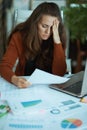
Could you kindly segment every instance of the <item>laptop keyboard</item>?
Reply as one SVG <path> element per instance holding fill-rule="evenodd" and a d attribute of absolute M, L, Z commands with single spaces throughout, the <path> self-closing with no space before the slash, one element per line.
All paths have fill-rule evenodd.
<path fill-rule="evenodd" d="M 76 82 L 75 84 L 73 84 L 66 88 L 63 89 L 66 90 L 70 92 L 72 92 L 76 94 L 79 94 L 81 91 L 82 85 L 82 81 L 80 81 Z"/>

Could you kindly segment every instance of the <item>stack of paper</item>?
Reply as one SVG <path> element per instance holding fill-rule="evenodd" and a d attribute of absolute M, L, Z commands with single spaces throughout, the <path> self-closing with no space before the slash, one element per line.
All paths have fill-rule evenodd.
<path fill-rule="evenodd" d="M 48 73 L 38 69 L 36 69 L 33 73 L 27 80 L 32 83 L 31 87 L 30 87 L 26 89 L 17 89 L 9 91 L 2 92 L 1 94 L 1 98 L 5 100 L 7 100 L 8 103 L 13 113 L 18 115 L 19 114 L 27 115 L 30 114 L 34 114 L 39 112 L 45 110 L 45 111 L 49 109 L 49 105 L 51 108 L 51 104 L 50 106 L 48 99 L 47 101 L 47 97 L 46 99 L 42 98 L 44 96 L 39 94 L 41 93 L 38 93 L 39 90 L 37 91 L 39 85 L 41 84 L 41 85 L 45 84 L 49 85 L 50 84 L 55 84 L 59 83 L 58 84 L 66 82 L 70 78 L 66 78 L 59 76 Z M 34 88 L 33 90 L 33 83 L 36 88 L 36 92 L 35 90 Z"/>

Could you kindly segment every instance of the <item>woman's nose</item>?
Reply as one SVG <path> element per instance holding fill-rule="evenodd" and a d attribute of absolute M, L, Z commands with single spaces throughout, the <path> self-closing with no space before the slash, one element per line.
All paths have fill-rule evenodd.
<path fill-rule="evenodd" d="M 44 31 L 48 34 L 50 34 L 50 28 L 48 28 Z"/>

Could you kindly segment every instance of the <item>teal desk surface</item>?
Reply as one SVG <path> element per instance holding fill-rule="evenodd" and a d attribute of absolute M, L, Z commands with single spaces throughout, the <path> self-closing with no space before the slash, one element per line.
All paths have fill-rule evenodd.
<path fill-rule="evenodd" d="M 44 84 L 42 85 L 40 84 L 36 85 L 32 85 L 29 87 L 25 89 L 19 89 L 13 85 L 7 82 L 7 81 L 0 77 L 0 92 L 1 98 L 0 96 L 0 101 L 7 101 L 7 104 L 12 108 L 9 112 L 4 115 L 0 117 L 0 130 L 44 130 L 87 130 L 87 104 L 83 103 L 80 102 L 80 99 L 61 92 L 49 88 L 49 85 Z M 13 107 L 16 105 L 16 108 L 17 106 L 19 111 L 14 112 L 13 109 L 14 111 Z M 20 101 L 21 106 L 18 104 Z M 27 111 L 20 111 L 22 110 L 26 109 L 25 110 Z M 23 108 L 24 106 L 24 109 L 21 109 Z"/>

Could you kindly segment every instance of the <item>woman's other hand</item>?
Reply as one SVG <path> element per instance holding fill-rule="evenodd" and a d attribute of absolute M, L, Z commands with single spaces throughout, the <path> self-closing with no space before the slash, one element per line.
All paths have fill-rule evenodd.
<path fill-rule="evenodd" d="M 15 76 L 17 75 L 13 75 L 11 81 L 11 82 L 19 88 L 26 88 L 32 84 L 25 79 L 26 78 Z"/>

